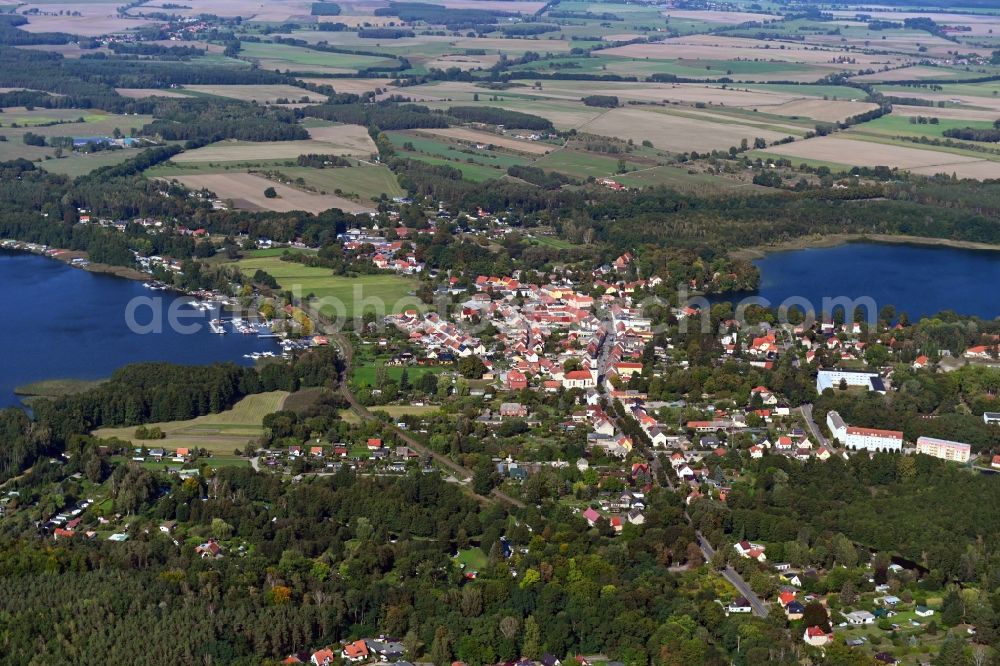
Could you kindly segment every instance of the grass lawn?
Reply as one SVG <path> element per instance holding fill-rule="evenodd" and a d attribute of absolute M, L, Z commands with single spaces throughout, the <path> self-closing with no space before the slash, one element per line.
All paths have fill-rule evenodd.
<path fill-rule="evenodd" d="M 408 295 L 417 288 L 416 279 L 389 274 L 364 275 L 356 277 L 335 276 L 329 269 L 305 266 L 294 262 L 286 262 L 277 257 L 262 257 L 241 260 L 236 263 L 246 275 L 252 275 L 258 270 L 263 270 L 275 278 L 283 290 L 291 290 L 303 298 L 311 295 L 317 300 L 322 313 L 329 317 L 356 317 L 367 311 L 381 312 L 388 314 L 422 306 L 417 297 Z"/>
<path fill-rule="evenodd" d="M 619 157 L 610 157 L 587 152 L 568 149 L 551 152 L 536 162 L 535 166 L 548 170 L 556 171 L 581 178 L 610 176 L 617 173 Z"/>
<path fill-rule="evenodd" d="M 376 382 L 376 376 L 381 363 L 376 361 L 371 363 L 354 367 L 352 371 L 352 382 L 359 387 L 368 386 L 374 386 Z M 452 369 L 447 366 L 438 365 L 423 367 L 406 367 L 411 384 L 416 382 L 425 373 L 438 374 Z M 384 368 L 389 379 L 399 381 L 405 367 L 397 366 L 389 366 Z"/>
<path fill-rule="evenodd" d="M 504 173 L 509 166 L 526 164 L 528 160 L 497 150 L 476 150 L 445 139 L 440 140 L 401 132 L 387 132 L 388 136 L 393 145 L 401 149 L 406 145 L 412 145 L 412 151 L 407 148 L 408 151 L 455 161 L 454 166 L 459 168 L 465 164 L 473 163 L 496 169 L 499 168 Z M 416 158 L 421 159 L 422 155 Z"/>
<path fill-rule="evenodd" d="M 60 159 L 46 160 L 40 164 L 41 168 L 51 173 L 61 174 L 73 177 L 84 175 L 102 167 L 120 164 L 141 154 L 145 150 L 124 149 L 120 150 L 105 151 L 89 154 L 74 152 Z"/>
<path fill-rule="evenodd" d="M 484 568 L 488 563 L 488 556 L 480 547 L 471 547 L 458 552 L 458 556 L 453 559 L 459 565 L 464 564 L 466 569 L 471 571 Z"/>
<path fill-rule="evenodd" d="M 263 432 L 262 423 L 265 415 L 280 410 L 289 394 L 283 390 L 246 396 L 231 409 L 217 414 L 212 414 L 185 421 L 180 421 L 149 424 L 161 429 L 167 436 L 161 440 L 138 440 L 134 438 L 136 427 L 104 428 L 94 431 L 93 436 L 104 438 L 114 437 L 128 441 L 137 446 L 161 447 L 172 450 L 181 447 L 206 449 L 214 455 L 231 455 L 235 449 L 242 449 L 249 440 L 259 437 Z"/>
<path fill-rule="evenodd" d="M 285 247 L 275 247 L 245 251 L 244 255 L 249 258 L 257 258 L 278 257 L 282 256 L 286 253 L 315 253 L 316 250 Z"/>

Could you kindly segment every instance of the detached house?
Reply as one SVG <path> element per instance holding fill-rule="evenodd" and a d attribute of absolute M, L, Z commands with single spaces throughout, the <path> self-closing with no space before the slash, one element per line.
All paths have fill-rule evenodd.
<path fill-rule="evenodd" d="M 345 645 L 341 655 L 343 659 L 352 662 L 360 662 L 369 658 L 369 651 L 365 640 L 359 640 Z"/>
<path fill-rule="evenodd" d="M 759 544 L 754 544 L 744 540 L 734 545 L 734 548 L 741 557 L 752 559 L 762 562 L 766 561 L 766 556 L 764 550 L 764 546 Z"/>
<path fill-rule="evenodd" d="M 819 626 L 813 626 L 806 629 L 803 636 L 803 640 L 808 644 L 815 647 L 821 647 L 827 644 L 832 638 L 832 634 L 829 634 Z"/>

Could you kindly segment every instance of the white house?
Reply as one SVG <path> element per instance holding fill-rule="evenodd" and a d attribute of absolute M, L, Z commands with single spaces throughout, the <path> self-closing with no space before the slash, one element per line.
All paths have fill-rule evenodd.
<path fill-rule="evenodd" d="M 843 613 L 843 615 L 849 624 L 856 626 L 874 624 L 876 617 L 871 613 L 864 610 L 857 610 L 847 613 Z"/>
<path fill-rule="evenodd" d="M 726 607 L 727 614 L 736 613 L 752 613 L 752 608 L 748 600 L 742 597 L 741 597 L 729 603 Z"/>

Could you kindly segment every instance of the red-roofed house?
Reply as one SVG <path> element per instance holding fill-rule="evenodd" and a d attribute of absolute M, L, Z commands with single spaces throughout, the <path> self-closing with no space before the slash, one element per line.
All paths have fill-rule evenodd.
<path fill-rule="evenodd" d="M 508 390 L 515 391 L 525 389 L 528 387 L 528 382 L 526 376 L 522 372 L 515 370 L 511 370 L 507 375 L 506 381 Z"/>
<path fill-rule="evenodd" d="M 331 649 L 321 649 L 312 654 L 310 661 L 315 666 L 327 666 L 332 663 L 336 655 Z"/>
<path fill-rule="evenodd" d="M 832 635 L 828 633 L 818 626 L 807 627 L 802 639 L 808 644 L 812 646 L 819 647 L 826 645 L 831 639 Z"/>
<path fill-rule="evenodd" d="M 575 388 L 595 388 L 597 384 L 595 374 L 589 370 L 576 370 L 565 373 L 563 380 L 563 386 L 568 389 Z"/>
<path fill-rule="evenodd" d="M 364 640 L 359 640 L 345 645 L 342 653 L 342 657 L 347 660 L 353 662 L 358 662 L 363 661 L 369 657 L 369 653 L 367 645 Z"/>

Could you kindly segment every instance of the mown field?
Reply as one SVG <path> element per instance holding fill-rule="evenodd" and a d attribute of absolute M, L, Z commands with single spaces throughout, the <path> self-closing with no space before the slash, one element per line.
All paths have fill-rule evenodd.
<path fill-rule="evenodd" d="M 352 73 L 364 68 L 379 66 L 393 66 L 399 63 L 394 59 L 363 55 L 336 53 L 327 53 L 296 46 L 267 43 L 242 42 L 240 57 L 254 60 L 264 69 L 290 70 L 298 72 L 337 73 Z"/>
<path fill-rule="evenodd" d="M 244 448 L 248 441 L 254 440 L 263 434 L 263 418 L 268 414 L 280 410 L 289 394 L 283 390 L 246 396 L 230 410 L 189 420 L 151 424 L 150 427 L 159 427 L 167 436 L 161 440 L 139 440 L 134 437 L 135 427 L 115 428 L 104 428 L 94 431 L 94 437 L 116 438 L 128 441 L 138 446 L 160 447 L 170 450 L 180 447 L 205 449 L 214 454 L 232 454 L 234 450 Z"/>
<path fill-rule="evenodd" d="M 246 275 L 252 275 L 258 270 L 262 270 L 273 276 L 283 290 L 290 290 L 304 298 L 311 297 L 324 315 L 333 318 L 345 317 L 353 318 L 369 311 L 384 314 L 394 313 L 421 306 L 418 298 L 408 295 L 417 288 L 417 281 L 412 278 L 387 274 L 364 275 L 355 277 L 335 276 L 329 269 L 308 267 L 298 263 L 283 261 L 277 257 L 240 259 L 236 264 Z"/>

